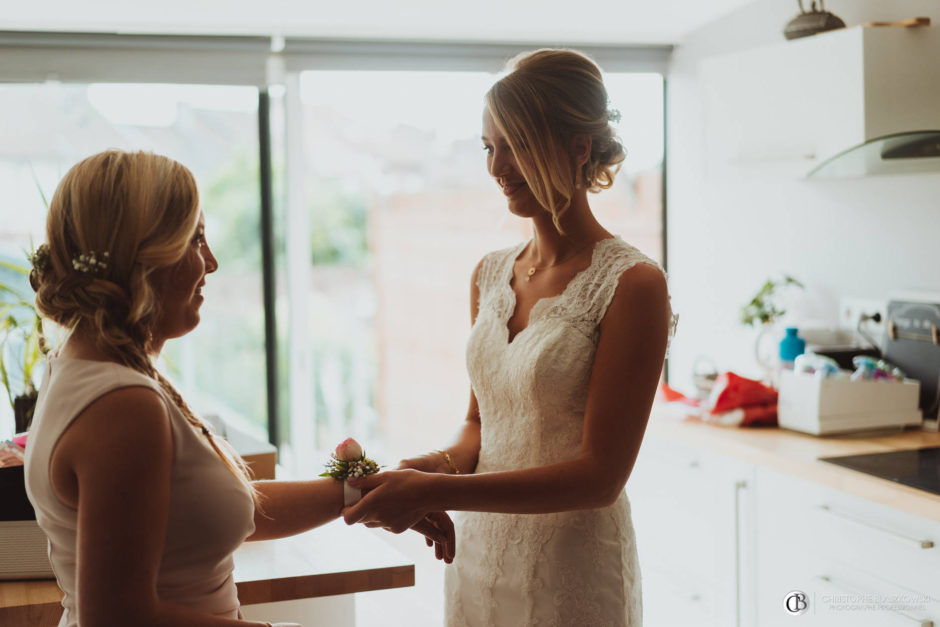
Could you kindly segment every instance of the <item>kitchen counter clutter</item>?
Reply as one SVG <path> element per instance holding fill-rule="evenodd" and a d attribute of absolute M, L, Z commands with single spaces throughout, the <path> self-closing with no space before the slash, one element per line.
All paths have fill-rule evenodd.
<path fill-rule="evenodd" d="M 918 406 L 920 391 L 920 381 L 913 379 L 889 380 L 852 380 L 848 378 L 820 377 L 812 374 L 783 370 L 780 374 L 778 416 L 780 427 L 816 435 L 826 435 L 882 428 L 896 428 L 922 425 L 923 415 Z"/>
<path fill-rule="evenodd" d="M 253 616 L 252 605 L 322 598 L 375 590 L 413 586 L 415 581 L 415 568 L 407 559 L 363 526 L 348 526 L 339 520 L 300 535 L 277 540 L 244 543 L 235 553 L 235 576 L 240 600 L 247 616 Z M 0 581 L 0 625 L 20 625 L 34 627 L 55 627 L 61 615 L 61 592 L 54 580 Z M 340 597 L 353 613 L 351 596 Z M 333 624 L 330 620 L 323 623 L 300 620 L 304 625 Z M 335 603 L 330 606 L 331 616 L 336 614 Z"/>
<path fill-rule="evenodd" d="M 940 571 L 940 496 L 819 460 L 826 457 L 907 450 L 940 445 L 939 433 L 912 430 L 818 437 L 777 428 L 740 428 L 715 426 L 694 418 L 677 418 L 658 406 L 653 412 L 641 451 L 626 488 L 631 502 L 644 585 L 644 618 L 647 625 L 697 624 L 718 627 L 750 625 L 770 626 L 799 624 L 829 627 L 839 625 L 882 627 L 895 624 L 940 625 L 940 599 L 932 597 Z M 793 591 L 803 596 L 790 602 L 794 609 L 806 601 L 811 609 L 797 619 L 787 613 L 786 600 Z"/>

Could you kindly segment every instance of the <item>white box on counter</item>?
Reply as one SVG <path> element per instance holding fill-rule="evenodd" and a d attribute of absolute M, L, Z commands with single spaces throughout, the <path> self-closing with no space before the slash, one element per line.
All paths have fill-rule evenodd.
<path fill-rule="evenodd" d="M 816 435 L 845 433 L 895 427 L 914 426 L 922 424 L 922 413 L 918 407 L 920 387 L 920 382 L 912 379 L 901 381 L 869 380 L 852 381 L 848 379 L 822 378 L 812 374 L 784 370 L 780 375 L 778 409 L 778 422 L 781 427 Z"/>

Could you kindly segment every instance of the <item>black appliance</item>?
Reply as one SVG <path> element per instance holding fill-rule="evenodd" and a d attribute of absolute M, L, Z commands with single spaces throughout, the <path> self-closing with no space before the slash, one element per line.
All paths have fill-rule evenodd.
<path fill-rule="evenodd" d="M 919 380 L 921 384 L 919 405 L 925 420 L 937 420 L 940 403 L 940 323 L 940 305 L 934 300 L 891 300 L 887 305 L 883 351 L 885 360 L 901 368 L 908 377 Z"/>
<path fill-rule="evenodd" d="M 936 494 L 940 495 L 940 447 L 928 447 L 926 448 L 856 455 L 818 458 L 822 461 L 834 464 Z"/>
<path fill-rule="evenodd" d="M 27 496 L 25 485 L 24 466 L 18 466 L 0 467 L 0 517 L 0 521 L 11 521 L 36 520 L 35 512 Z"/>

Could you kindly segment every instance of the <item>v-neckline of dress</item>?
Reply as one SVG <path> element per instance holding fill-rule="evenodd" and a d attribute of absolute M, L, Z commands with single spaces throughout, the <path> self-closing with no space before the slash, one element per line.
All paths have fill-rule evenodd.
<path fill-rule="evenodd" d="M 536 312 L 540 313 L 547 303 L 561 299 L 568 293 L 572 286 L 583 279 L 588 271 L 593 268 L 597 259 L 597 249 L 604 242 L 617 239 L 617 235 L 598 240 L 592 246 L 590 263 L 571 278 L 560 293 L 550 296 L 539 298 L 530 309 L 526 324 L 523 328 L 513 335 L 508 325 L 515 315 L 518 303 L 516 294 L 512 284 L 514 279 L 513 272 L 514 266 L 523 250 L 528 246 L 532 238 L 524 242 L 515 249 L 508 264 L 503 269 L 504 274 L 500 284 L 509 291 L 509 301 L 508 314 L 502 321 L 502 326 L 505 332 L 507 346 L 512 346 L 517 338 L 528 330 L 538 319 Z"/>

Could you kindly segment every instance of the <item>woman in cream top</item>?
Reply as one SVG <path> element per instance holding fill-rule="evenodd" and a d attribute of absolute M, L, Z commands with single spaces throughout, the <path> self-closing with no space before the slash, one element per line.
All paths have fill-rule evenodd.
<path fill-rule="evenodd" d="M 283 537 L 311 529 L 338 516 L 343 506 L 343 484 L 333 480 L 252 482 L 242 460 L 193 413 L 177 391 L 152 365 L 167 339 L 184 335 L 198 325 L 204 280 L 219 267 L 206 242 L 196 186 L 190 171 L 175 161 L 152 153 L 109 151 L 82 160 L 64 176 L 51 202 L 47 222 L 47 239 L 34 256 L 30 279 L 40 314 L 72 331 L 62 347 L 49 358 L 27 446 L 26 487 L 49 542 L 50 558 L 64 596 L 60 627 L 94 627 L 108 625 L 217 627 L 268 624 L 240 620 L 231 554 L 242 541 Z M 448 559 L 453 555 L 453 528 L 445 514 L 433 514 L 414 527 L 439 544 L 437 551 Z"/>

